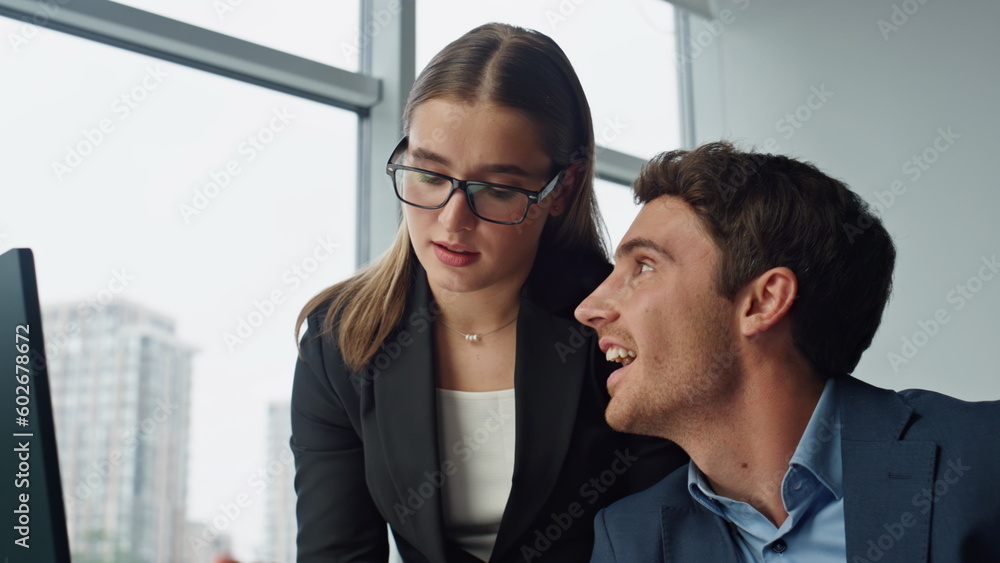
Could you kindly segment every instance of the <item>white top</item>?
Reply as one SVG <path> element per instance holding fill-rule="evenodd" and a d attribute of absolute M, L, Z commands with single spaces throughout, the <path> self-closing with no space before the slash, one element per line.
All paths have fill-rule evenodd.
<path fill-rule="evenodd" d="M 445 477 L 441 488 L 445 536 L 468 552 L 485 561 L 489 560 L 494 546 L 501 519 L 511 490 L 515 447 L 515 404 L 514 389 L 483 392 L 473 392 L 438 389 L 438 427 L 441 470 Z"/>

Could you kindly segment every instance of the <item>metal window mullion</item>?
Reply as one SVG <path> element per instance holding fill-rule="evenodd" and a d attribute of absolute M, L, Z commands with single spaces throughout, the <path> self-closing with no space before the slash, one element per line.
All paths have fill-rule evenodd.
<path fill-rule="evenodd" d="M 690 34 L 690 13 L 686 10 L 678 8 L 674 11 L 677 69 L 679 112 L 679 119 L 681 130 L 681 147 L 692 150 L 696 145 L 696 135 L 694 113 L 693 79 Z"/>
<path fill-rule="evenodd" d="M 380 78 L 380 100 L 359 121 L 359 162 L 357 208 L 357 266 L 362 266 L 389 247 L 397 230 L 399 219 L 399 204 L 385 180 L 384 162 L 388 152 L 399 141 L 403 107 L 415 77 L 415 0 L 362 0 L 361 42 L 362 46 L 362 72 Z"/>
<path fill-rule="evenodd" d="M 30 23 L 260 86 L 309 99 L 329 105 L 363 113 L 379 101 L 379 82 L 376 78 L 334 67 L 107 0 L 40 1 L 36 0 L 0 0 L 0 15 Z"/>
<path fill-rule="evenodd" d="M 595 164 L 597 177 L 601 179 L 627 186 L 631 185 L 637 177 L 646 160 L 641 158 L 605 147 L 598 146 L 596 150 L 597 156 Z"/>

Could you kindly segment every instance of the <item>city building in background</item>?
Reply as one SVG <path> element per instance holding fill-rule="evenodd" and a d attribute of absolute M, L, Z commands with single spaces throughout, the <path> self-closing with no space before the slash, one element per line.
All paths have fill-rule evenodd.
<path fill-rule="evenodd" d="M 296 559 L 295 543 L 297 527 L 295 515 L 294 468 L 292 454 L 289 448 L 289 440 L 291 435 L 290 416 L 290 401 L 273 401 L 268 407 L 267 472 L 270 479 L 265 490 L 265 526 L 264 533 L 263 560 L 285 563 L 293 563 Z"/>
<path fill-rule="evenodd" d="M 231 538 L 226 532 L 218 532 L 209 542 L 205 538 L 205 530 L 211 526 L 205 522 L 188 521 L 186 527 L 185 549 L 182 553 L 183 557 L 179 559 L 185 563 L 215 563 L 223 556 L 228 556 L 232 551 L 232 543 Z"/>
<path fill-rule="evenodd" d="M 140 306 L 111 299 L 43 308 L 52 397 L 69 535 L 75 562 L 168 563 L 184 561 L 191 373 L 194 348 L 176 340 L 173 319 Z"/>

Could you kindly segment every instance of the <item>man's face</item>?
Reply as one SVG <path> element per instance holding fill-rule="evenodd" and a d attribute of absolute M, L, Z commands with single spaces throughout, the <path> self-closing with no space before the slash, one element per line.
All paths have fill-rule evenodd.
<path fill-rule="evenodd" d="M 671 437 L 682 423 L 723 404 L 736 385 L 736 307 L 717 292 L 715 279 L 719 261 L 719 251 L 691 207 L 676 196 L 662 196 L 645 205 L 617 248 L 615 270 L 576 310 L 576 319 L 598 331 L 600 348 L 613 361 L 617 356 L 623 367 L 612 373 L 606 385 L 612 397 L 606 413 L 607 422 L 617 430 L 635 433 Z"/>

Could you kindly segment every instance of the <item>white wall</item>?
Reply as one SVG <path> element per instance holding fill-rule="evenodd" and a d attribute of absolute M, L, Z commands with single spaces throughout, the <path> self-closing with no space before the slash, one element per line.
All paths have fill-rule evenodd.
<path fill-rule="evenodd" d="M 870 202 L 884 204 L 881 214 L 898 247 L 895 289 L 879 333 L 854 374 L 874 384 L 897 389 L 915 387 L 933 389 L 967 399 L 1000 399 L 1000 276 L 984 266 L 983 260 L 1000 259 L 1000 195 L 997 166 L 1000 161 L 1000 91 L 1000 1 L 888 0 L 845 2 L 810 0 L 718 0 L 715 20 L 691 19 L 694 47 L 692 63 L 695 134 L 698 143 L 724 138 L 807 159 L 832 176 L 839 177 Z M 919 323 L 933 320 L 936 314 L 948 320 L 942 327 L 922 329 Z M 936 161 L 922 170 L 912 159 L 925 154 Z M 968 284 L 972 300 L 960 296 L 955 287 Z M 917 342 L 913 349 L 904 347 L 904 337 Z M 939 131 L 952 132 L 957 138 L 944 140 Z M 794 124 L 785 116 L 799 112 Z M 898 354 L 896 370 L 889 354 Z"/>

